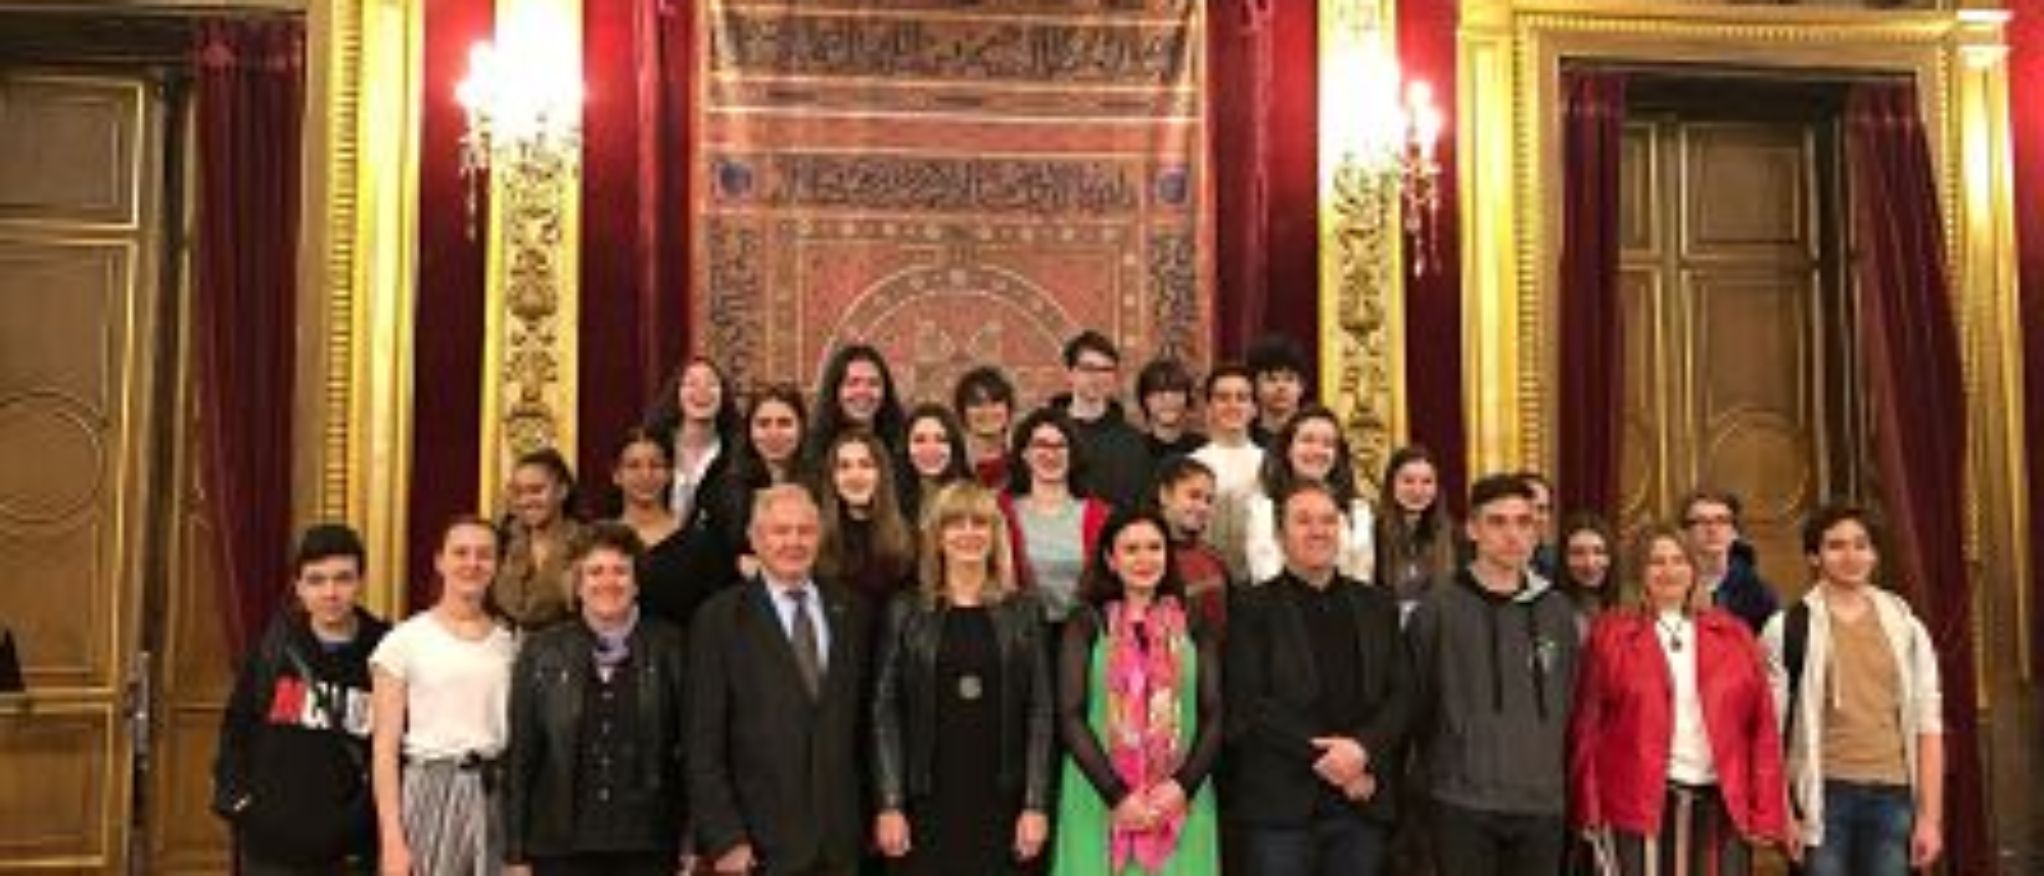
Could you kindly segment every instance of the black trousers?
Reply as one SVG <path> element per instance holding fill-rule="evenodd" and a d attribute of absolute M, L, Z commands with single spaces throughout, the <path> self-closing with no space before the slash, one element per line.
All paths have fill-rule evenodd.
<path fill-rule="evenodd" d="M 534 857 L 531 861 L 533 876 L 673 876 L 679 868 L 679 855 L 670 853 L 584 853 L 574 855 L 554 857 Z"/>
<path fill-rule="evenodd" d="M 1562 816 L 1515 815 L 1466 809 L 1435 800 L 1432 811 L 1435 860 L 1440 876 L 1512 876 L 1558 873 L 1562 864 L 1566 830 Z"/>
<path fill-rule="evenodd" d="M 245 844 L 239 844 L 236 853 L 239 876 L 370 876 L 376 872 L 374 857 L 353 858 L 337 862 L 310 865 L 285 863 L 266 858 L 249 850 Z"/>

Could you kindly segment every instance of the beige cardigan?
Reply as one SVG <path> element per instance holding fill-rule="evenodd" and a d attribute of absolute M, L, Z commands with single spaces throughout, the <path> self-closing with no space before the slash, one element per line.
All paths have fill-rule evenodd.
<path fill-rule="evenodd" d="M 1804 657 L 1797 716 L 1792 739 L 1788 740 L 1786 762 L 1790 799 L 1797 805 L 1790 811 L 1806 846 L 1823 844 L 1823 761 L 1819 747 L 1824 731 L 1825 691 L 1838 698 L 1839 690 L 1831 685 L 1832 663 L 1829 618 L 1822 589 L 1814 587 L 1802 600 L 1810 612 L 1809 634 Z M 1919 734 L 1943 734 L 1942 699 L 1935 649 L 1924 627 L 1903 600 L 1887 590 L 1868 588 L 1877 619 L 1890 646 L 1900 676 L 1899 723 L 1902 731 L 1906 768 L 1912 791 L 1917 791 L 1917 744 Z M 1787 610 L 1775 613 L 1761 636 L 1768 655 L 1769 674 L 1779 718 L 1785 722 L 1789 684 L 1783 651 Z"/>

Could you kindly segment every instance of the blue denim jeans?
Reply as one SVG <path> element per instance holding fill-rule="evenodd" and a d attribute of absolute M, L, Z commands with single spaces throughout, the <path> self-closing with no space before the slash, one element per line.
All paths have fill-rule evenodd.
<path fill-rule="evenodd" d="M 1258 876 L 1377 876 L 1385 871 L 1385 857 L 1388 850 L 1389 832 L 1386 826 L 1348 811 L 1322 811 L 1307 824 L 1296 827 L 1249 826 L 1243 831 L 1249 872 Z"/>
<path fill-rule="evenodd" d="M 1824 832 L 1822 845 L 1810 848 L 1805 855 L 1805 876 L 1907 876 L 1914 817 L 1913 797 L 1909 787 L 1826 781 L 1823 788 Z"/>

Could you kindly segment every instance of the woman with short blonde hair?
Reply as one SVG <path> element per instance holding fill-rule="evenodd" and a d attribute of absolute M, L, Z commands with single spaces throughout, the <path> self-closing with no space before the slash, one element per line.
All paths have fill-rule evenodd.
<path fill-rule="evenodd" d="M 935 493 L 924 524 L 920 593 L 895 598 L 879 645 L 879 673 L 871 712 L 873 781 L 879 808 L 873 827 L 874 844 L 906 874 L 1020 874 L 1045 850 L 1052 771 L 1053 709 L 1047 624 L 1032 595 L 1018 591 L 1005 521 L 993 493 L 975 482 L 957 482 Z"/>
<path fill-rule="evenodd" d="M 961 521 L 970 520 L 995 526 L 996 532 L 1005 534 L 1007 524 L 996 493 L 989 489 L 964 482 L 949 485 L 937 493 L 925 513 L 919 556 L 919 590 L 924 603 L 933 605 L 945 598 L 947 571 L 942 532 Z M 986 578 L 981 593 L 986 602 L 1001 602 L 1018 591 L 1011 544 L 1005 536 L 996 539 L 985 557 Z"/>

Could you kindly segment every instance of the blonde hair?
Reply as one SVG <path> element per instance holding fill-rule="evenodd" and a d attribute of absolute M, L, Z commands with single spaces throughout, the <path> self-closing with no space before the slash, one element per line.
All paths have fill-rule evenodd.
<path fill-rule="evenodd" d="M 1625 604 L 1650 615 L 1655 609 L 1647 592 L 1645 575 L 1655 544 L 1665 540 L 1676 545 L 1691 569 L 1692 579 L 1684 607 L 1685 612 L 1694 613 L 1711 606 L 1710 593 L 1702 585 L 1699 552 L 1683 531 L 1669 524 L 1653 523 L 1636 532 L 1631 540 L 1626 558 L 1626 592 L 1619 597 Z"/>
<path fill-rule="evenodd" d="M 982 592 L 982 601 L 991 604 L 1003 601 L 1016 592 L 1017 585 L 1007 523 L 994 493 L 976 482 L 959 480 L 939 490 L 923 510 L 919 567 L 919 591 L 924 603 L 933 607 L 946 599 L 945 561 L 942 545 L 942 532 L 948 525 L 969 519 L 989 525 L 991 542 L 988 557 L 987 580 Z"/>

